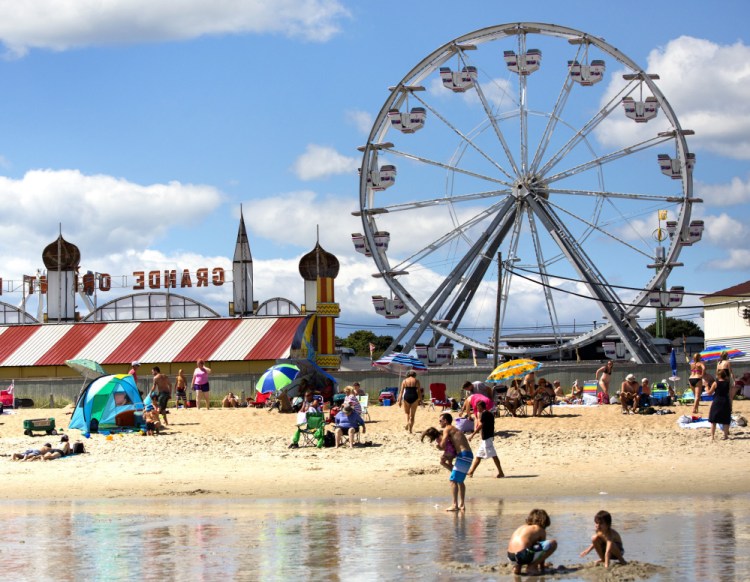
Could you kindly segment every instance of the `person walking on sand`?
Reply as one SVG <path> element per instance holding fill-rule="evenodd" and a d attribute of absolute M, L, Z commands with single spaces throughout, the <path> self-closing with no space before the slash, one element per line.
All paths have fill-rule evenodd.
<path fill-rule="evenodd" d="M 461 511 L 465 510 L 465 482 L 466 475 L 471 466 L 473 459 L 473 455 L 469 443 L 464 434 L 452 425 L 453 418 L 450 413 L 444 412 L 439 416 L 439 422 L 443 433 L 439 447 L 445 450 L 448 441 L 450 441 L 457 454 L 451 474 L 449 479 L 451 483 L 453 505 L 446 510 L 448 511 Z"/>
<path fill-rule="evenodd" d="M 709 413 L 709 421 L 711 424 L 711 430 L 710 434 L 712 441 L 715 440 L 715 432 L 717 423 L 722 426 L 723 440 L 729 439 L 729 430 L 731 422 L 732 402 L 737 392 L 737 388 L 736 384 L 731 384 L 729 378 L 729 372 L 725 369 L 720 369 L 718 373 L 718 379 L 712 383 L 705 394 L 714 396 Z"/>
<path fill-rule="evenodd" d="M 172 394 L 172 386 L 167 376 L 161 373 L 159 366 L 154 366 L 152 369 L 153 378 L 152 393 L 156 393 L 157 397 L 158 413 L 162 415 L 165 425 L 169 425 L 167 417 L 167 406 Z"/>
<path fill-rule="evenodd" d="M 612 518 L 610 513 L 602 510 L 597 513 L 594 518 L 595 526 L 595 532 L 591 539 L 591 545 L 585 550 L 581 552 L 580 557 L 584 557 L 594 549 L 599 557 L 598 563 L 603 563 L 605 568 L 609 568 L 610 559 L 618 560 L 620 564 L 626 564 L 624 557 L 624 548 L 621 536 L 618 532 L 611 528 Z"/>
<path fill-rule="evenodd" d="M 557 550 L 557 543 L 555 539 L 546 540 L 546 529 L 550 526 L 551 521 L 546 511 L 542 509 L 533 509 L 525 520 L 525 524 L 516 529 L 509 541 L 507 549 L 507 557 L 513 565 L 513 571 L 514 575 L 520 575 L 523 566 L 527 565 L 527 575 L 538 575 L 544 573 L 545 560 Z"/>
<path fill-rule="evenodd" d="M 202 398 L 205 402 L 207 411 L 210 407 L 209 394 L 210 387 L 209 376 L 212 370 L 205 365 L 204 360 L 198 360 L 196 370 L 195 368 L 191 382 L 196 398 L 196 407 L 200 410 L 200 399 Z"/>
<path fill-rule="evenodd" d="M 613 372 L 614 362 L 610 360 L 603 366 L 598 369 L 595 374 L 595 378 L 597 381 L 598 385 L 601 389 L 607 396 L 607 403 L 609 399 L 609 389 L 611 378 Z"/>
<path fill-rule="evenodd" d="M 406 415 L 406 421 L 405 430 L 411 433 L 412 431 L 418 406 L 422 403 L 423 397 L 423 390 L 416 376 L 416 372 L 411 369 L 407 374 L 401 385 L 398 397 L 398 405 L 403 408 Z"/>
<path fill-rule="evenodd" d="M 494 447 L 494 415 L 487 408 L 485 402 L 481 401 L 477 403 L 477 409 L 479 414 L 478 423 L 474 431 L 469 438 L 470 442 L 477 433 L 480 433 L 482 441 L 470 469 L 466 476 L 471 478 L 482 459 L 492 458 L 498 471 L 497 477 L 502 479 L 504 475 L 500 462 Z"/>

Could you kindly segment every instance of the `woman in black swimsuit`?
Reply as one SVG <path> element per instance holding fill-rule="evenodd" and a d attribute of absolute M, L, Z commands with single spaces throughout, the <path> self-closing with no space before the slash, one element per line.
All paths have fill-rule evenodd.
<path fill-rule="evenodd" d="M 423 390 L 418 380 L 414 371 L 409 371 L 401 385 L 398 400 L 398 405 L 403 407 L 407 417 L 407 423 L 404 428 L 411 433 L 413 428 L 417 408 L 423 399 Z"/>

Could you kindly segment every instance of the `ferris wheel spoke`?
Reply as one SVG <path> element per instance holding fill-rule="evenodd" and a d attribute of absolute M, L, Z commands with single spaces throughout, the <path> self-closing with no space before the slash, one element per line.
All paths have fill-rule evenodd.
<path fill-rule="evenodd" d="M 565 195 L 593 197 L 602 197 L 610 199 L 618 199 L 639 200 L 655 202 L 661 202 L 671 204 L 678 204 L 684 202 L 684 197 L 661 195 L 657 195 L 604 191 L 573 189 L 549 188 L 547 192 Z"/>
<path fill-rule="evenodd" d="M 584 172 L 598 166 L 604 165 L 649 148 L 673 139 L 673 135 L 660 135 L 631 146 L 626 147 L 621 149 L 593 159 L 567 170 L 544 179 L 550 183 Z"/>
<path fill-rule="evenodd" d="M 449 197 L 444 196 L 411 202 L 374 207 L 361 211 L 352 212 L 353 216 L 368 215 L 374 215 L 399 212 L 444 205 L 455 204 L 509 195 L 512 191 L 508 189 L 504 190 L 494 190 Z"/>
<path fill-rule="evenodd" d="M 607 228 L 612 224 L 621 224 L 623 221 L 628 222 L 626 217 L 621 215 L 617 218 L 605 223 L 597 224 L 584 219 L 570 211 L 548 200 L 547 204 L 583 224 L 587 226 L 591 231 L 595 231 L 621 244 L 648 259 L 652 259 L 651 255 L 636 247 L 624 240 L 612 234 Z M 582 241 L 589 237 L 587 233 L 585 236 L 579 236 L 577 240 Z"/>
<path fill-rule="evenodd" d="M 390 148 L 387 151 L 396 155 L 409 159 L 448 170 L 487 181 L 508 186 L 512 185 L 508 182 L 490 177 L 486 175 L 473 172 L 457 167 L 457 166 L 444 163 L 424 157 L 419 156 L 410 153 L 404 152 Z"/>
<path fill-rule="evenodd" d="M 591 260 L 562 220 L 554 213 L 549 205 L 542 204 L 532 196 L 526 199 L 534 213 L 542 222 L 557 245 L 566 256 L 570 264 L 577 272 L 593 297 L 607 315 L 611 324 L 616 330 L 627 347 L 634 356 L 645 361 L 660 361 L 661 357 L 653 345 L 634 321 L 617 295 Z"/>
<path fill-rule="evenodd" d="M 439 119 L 444 123 L 455 133 L 469 146 L 490 163 L 494 167 L 509 179 L 513 181 L 514 177 L 494 159 L 476 145 L 473 140 L 462 132 L 452 124 L 436 110 L 426 102 L 419 95 L 414 95 L 414 97 Z"/>
<path fill-rule="evenodd" d="M 505 269 L 500 283 L 501 285 L 499 324 L 498 334 L 503 328 L 507 305 L 512 279 L 512 271 L 509 269 Z M 523 221 L 522 220 L 523 216 L 521 212 L 517 212 L 514 219 L 513 230 L 509 244 L 508 251 L 508 255 L 505 262 L 511 265 L 517 260 L 517 253 Z"/>
<path fill-rule="evenodd" d="M 496 118 L 488 104 L 480 83 L 476 83 L 475 89 L 482 105 L 496 135 L 515 174 L 518 175 L 519 171 L 511 150 L 500 128 Z"/>
<path fill-rule="evenodd" d="M 480 223 L 488 217 L 496 213 L 503 215 L 508 213 L 515 201 L 511 198 L 507 198 L 490 206 L 454 228 L 450 231 L 442 236 L 434 240 L 429 244 L 402 261 L 393 267 L 394 270 L 405 270 L 422 261 L 427 257 L 457 238 L 465 235 L 468 230 Z"/>
<path fill-rule="evenodd" d="M 531 235 L 539 269 L 539 273 L 542 281 L 542 287 L 553 332 L 559 344 L 561 337 L 559 322 L 554 301 L 551 290 L 550 280 L 546 269 L 544 256 L 541 243 L 539 239 L 539 235 L 533 213 L 530 207 L 527 206 L 527 212 Z"/>
<path fill-rule="evenodd" d="M 593 130 L 607 118 L 619 105 L 623 96 L 629 95 L 635 88 L 635 83 L 632 81 L 627 84 L 614 96 L 578 131 L 571 137 L 569 141 L 560 148 L 544 165 L 538 172 L 539 175 L 545 175 L 572 151 L 575 147 L 589 136 Z"/>

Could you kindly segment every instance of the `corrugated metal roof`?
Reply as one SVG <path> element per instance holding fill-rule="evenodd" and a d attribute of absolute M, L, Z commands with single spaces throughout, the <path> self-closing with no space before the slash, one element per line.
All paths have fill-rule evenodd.
<path fill-rule="evenodd" d="M 42 326 L 21 345 L 10 355 L 4 361 L 4 366 L 16 366 L 31 365 L 39 359 L 40 355 L 45 353 L 56 344 L 69 330 L 69 326 L 62 324 L 56 324 Z"/>
<path fill-rule="evenodd" d="M 83 347 L 91 342 L 93 338 L 105 329 L 105 325 L 100 323 L 92 323 L 92 324 L 69 326 L 65 334 L 59 339 L 57 343 L 35 362 L 36 366 L 53 365 L 63 365 L 66 359 L 70 359 L 69 354 L 77 352 Z"/>
<path fill-rule="evenodd" d="M 232 361 L 240 361 L 244 360 L 247 353 L 251 349 L 267 334 L 277 320 L 274 318 L 264 318 L 262 319 L 248 319 L 242 320 L 241 324 L 232 332 L 213 354 L 210 359 L 213 361 L 227 360 Z"/>
<path fill-rule="evenodd" d="M 133 331 L 104 361 L 100 362 L 102 364 L 110 364 L 141 360 L 141 356 L 162 336 L 173 323 L 173 321 L 150 321 L 140 323 Z"/>
<path fill-rule="evenodd" d="M 199 359 L 210 360 L 211 356 L 241 322 L 241 319 L 227 319 L 223 320 L 208 320 L 199 335 L 195 336 L 175 358 L 174 361 L 196 361 Z"/>
<path fill-rule="evenodd" d="M 0 361 L 3 361 L 13 353 L 41 328 L 39 326 L 30 325 L 32 326 L 18 326 L 6 327 L 4 332 L 0 337 Z"/>
<path fill-rule="evenodd" d="M 22 325 L 0 327 L 0 366 L 26 366 L 63 365 L 66 359 L 88 358 L 104 364 L 129 366 L 132 361 L 139 360 L 145 363 L 188 362 L 202 358 L 214 362 L 223 361 L 272 360 L 287 357 L 298 326 L 305 320 L 300 316 L 286 316 L 215 320 L 189 320 L 134 322 L 112 322 Z"/>
<path fill-rule="evenodd" d="M 140 358 L 144 362 L 168 362 L 175 361 L 176 356 L 180 353 L 193 338 L 200 334 L 202 329 L 208 320 L 176 320 L 173 324 Z"/>
<path fill-rule="evenodd" d="M 97 362 L 104 362 L 107 358 L 140 324 L 136 322 L 123 322 L 119 323 L 106 323 L 103 331 L 96 336 L 93 340 L 69 359 L 84 358 L 92 359 Z M 115 363 L 124 363 L 124 361 L 120 361 Z M 126 361 L 129 365 L 130 360 Z"/>
<path fill-rule="evenodd" d="M 261 339 L 247 354 L 243 359 L 246 360 L 261 360 L 285 358 L 289 357 L 290 351 L 291 340 L 294 336 L 295 332 L 301 321 L 296 319 L 280 319 L 276 320 L 271 329 Z"/>

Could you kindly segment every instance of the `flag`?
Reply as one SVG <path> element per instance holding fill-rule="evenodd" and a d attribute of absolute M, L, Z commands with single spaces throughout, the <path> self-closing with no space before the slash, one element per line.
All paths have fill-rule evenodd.
<path fill-rule="evenodd" d="M 663 220 L 667 220 L 668 215 L 668 211 L 666 210 L 659 210 L 658 213 L 658 218 L 660 221 Z"/>
<path fill-rule="evenodd" d="M 372 355 L 374 351 L 376 346 L 373 343 L 369 343 L 369 351 L 371 355 Z"/>

